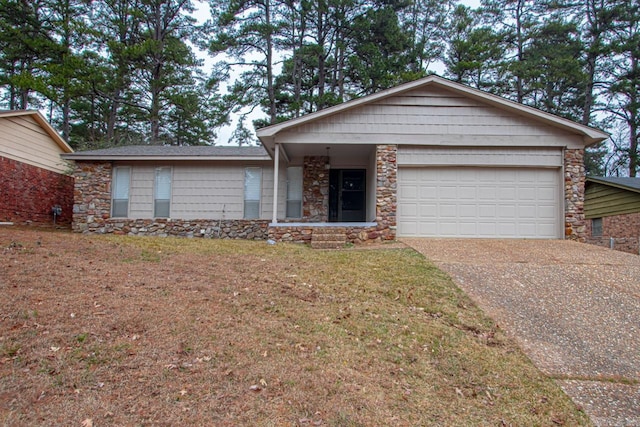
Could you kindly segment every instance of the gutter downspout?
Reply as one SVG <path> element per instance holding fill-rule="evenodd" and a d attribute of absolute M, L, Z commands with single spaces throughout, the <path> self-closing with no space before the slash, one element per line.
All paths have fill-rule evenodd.
<path fill-rule="evenodd" d="M 275 145 L 274 166 L 274 179 L 273 200 L 272 223 L 277 223 L 277 217 L 278 195 L 279 171 L 280 144 L 276 143 Z"/>

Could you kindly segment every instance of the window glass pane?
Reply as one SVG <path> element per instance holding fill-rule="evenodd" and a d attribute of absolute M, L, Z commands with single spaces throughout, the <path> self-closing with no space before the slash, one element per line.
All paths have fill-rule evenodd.
<path fill-rule="evenodd" d="M 162 168 L 156 168 L 155 172 L 154 207 L 154 217 L 161 217 L 168 218 L 170 214 L 171 184 L 171 167 L 164 167 Z"/>
<path fill-rule="evenodd" d="M 247 219 L 255 219 L 259 218 L 260 214 L 259 210 L 260 206 L 260 205 L 259 201 L 245 201 L 244 204 L 244 218 Z"/>
<path fill-rule="evenodd" d="M 169 200 L 171 197 L 171 168 L 157 168 L 155 178 L 155 199 Z"/>
<path fill-rule="evenodd" d="M 128 215 L 128 200 L 126 199 L 114 199 L 112 203 L 112 217 L 127 217 Z"/>
<path fill-rule="evenodd" d="M 115 168 L 114 173 L 114 188 L 113 199 L 128 199 L 129 197 L 130 168 Z"/>
<path fill-rule="evenodd" d="M 303 183 L 303 171 L 302 167 L 289 167 L 287 170 L 287 193 L 286 216 L 289 218 L 302 218 L 302 205 Z"/>
<path fill-rule="evenodd" d="M 595 218 L 593 219 L 592 220 L 592 236 L 596 237 L 598 236 L 602 236 L 603 231 L 602 226 L 602 218 Z"/>
<path fill-rule="evenodd" d="M 112 217 L 128 217 L 128 207 L 131 169 L 128 167 L 116 167 L 113 171 Z"/>
<path fill-rule="evenodd" d="M 244 195 L 244 217 L 248 219 L 260 218 L 261 181 L 262 170 L 258 167 L 245 168 Z"/>
<path fill-rule="evenodd" d="M 301 218 L 302 216 L 302 204 L 300 200 L 294 201 L 289 200 L 287 203 L 286 207 L 287 211 L 286 214 L 287 218 Z"/>
<path fill-rule="evenodd" d="M 261 188 L 261 168 L 246 168 L 245 171 L 244 196 L 244 200 L 260 200 Z"/>

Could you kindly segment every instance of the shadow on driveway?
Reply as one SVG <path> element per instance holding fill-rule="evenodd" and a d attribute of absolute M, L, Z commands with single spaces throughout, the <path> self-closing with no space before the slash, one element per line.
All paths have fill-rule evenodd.
<path fill-rule="evenodd" d="M 585 411 L 597 426 L 640 426 L 640 256 L 569 241 L 538 240 L 414 239 L 408 238 L 401 241 L 424 255 L 449 274 L 466 293 L 509 334 L 513 336 L 538 368 L 546 374 L 556 379 L 565 392 Z"/>

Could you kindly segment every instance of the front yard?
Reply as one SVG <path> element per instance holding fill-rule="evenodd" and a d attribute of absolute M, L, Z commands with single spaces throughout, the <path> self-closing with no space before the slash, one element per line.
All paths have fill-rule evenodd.
<path fill-rule="evenodd" d="M 94 237 L 32 229 L 0 228 L 0 424 L 5 425 L 76 425 L 361 426 L 472 425 L 590 425 L 586 418 L 551 380 L 539 373 L 511 340 L 461 293 L 448 277 L 411 249 L 351 249 L 339 251 L 315 251 L 303 246 L 242 241 L 158 238 Z"/>

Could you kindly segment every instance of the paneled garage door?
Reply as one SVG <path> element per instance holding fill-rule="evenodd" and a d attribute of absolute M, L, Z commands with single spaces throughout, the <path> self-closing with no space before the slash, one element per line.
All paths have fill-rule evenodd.
<path fill-rule="evenodd" d="M 559 169 L 519 168 L 401 167 L 398 172 L 398 236 L 517 238 L 561 238 L 560 213 L 561 174 Z"/>

